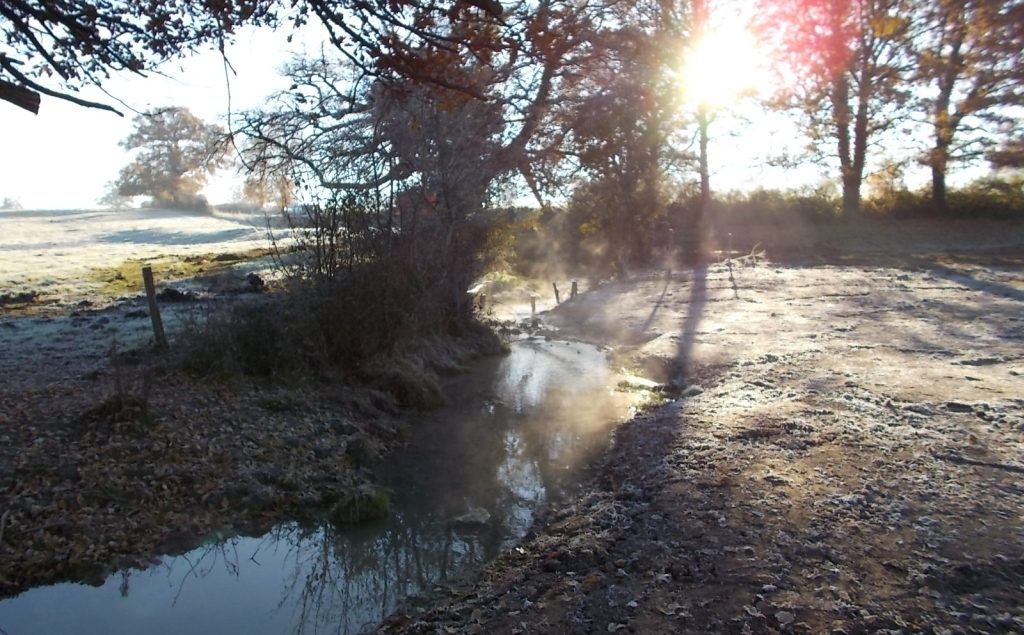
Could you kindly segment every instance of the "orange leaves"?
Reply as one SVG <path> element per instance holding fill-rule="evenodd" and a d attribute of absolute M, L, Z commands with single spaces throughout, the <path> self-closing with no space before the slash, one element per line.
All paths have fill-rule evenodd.
<path fill-rule="evenodd" d="M 526 29 L 526 37 L 531 43 L 535 51 L 542 57 L 546 59 L 557 49 L 556 45 L 563 36 L 557 26 L 557 21 L 561 14 L 558 10 L 549 9 L 537 13 L 529 22 Z"/>
<path fill-rule="evenodd" d="M 909 20 L 903 17 L 897 16 L 879 15 L 870 17 L 869 24 L 875 37 L 882 38 L 890 38 L 895 37 L 905 32 L 909 24 Z"/>

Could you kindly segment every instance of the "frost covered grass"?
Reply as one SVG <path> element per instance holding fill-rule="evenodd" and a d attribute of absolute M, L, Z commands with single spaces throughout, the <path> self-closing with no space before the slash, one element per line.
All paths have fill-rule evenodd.
<path fill-rule="evenodd" d="M 156 209 L 133 209 L 129 210 L 44 210 L 0 211 L 0 295 L 38 294 L 38 301 L 63 303 L 105 292 L 123 291 L 132 280 L 117 268 L 124 266 L 136 269 L 141 261 L 156 261 L 158 277 L 161 270 L 186 277 L 204 266 L 204 260 L 195 257 L 226 253 L 250 255 L 256 250 L 267 249 L 267 217 L 262 214 L 199 213 Z"/>

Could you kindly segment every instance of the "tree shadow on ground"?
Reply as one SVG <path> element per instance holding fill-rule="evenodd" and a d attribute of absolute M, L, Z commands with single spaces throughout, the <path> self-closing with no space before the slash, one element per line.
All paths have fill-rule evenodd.
<path fill-rule="evenodd" d="M 953 352 L 977 347 L 979 334 L 1005 349 L 1011 329 L 989 324 L 978 330 L 988 312 L 1015 316 L 1015 301 L 965 292 L 971 284 L 934 285 L 921 263 L 909 281 L 870 262 L 871 269 L 826 272 L 820 280 L 794 276 L 751 278 L 743 303 L 721 306 L 717 270 L 695 269 L 679 326 L 676 357 L 688 383 L 704 389 L 621 425 L 596 484 L 581 501 L 555 512 L 525 551 L 492 568 L 478 595 L 431 615 L 457 629 L 479 607 L 482 630 L 581 633 L 629 628 L 633 632 L 797 632 L 958 631 L 970 626 L 986 632 L 1008 631 L 1024 622 L 1018 593 L 1022 572 L 1019 467 L 1010 453 L 1019 441 L 1020 406 L 1011 401 L 948 405 L 960 385 L 949 365 Z M 714 365 L 697 335 L 714 331 L 722 314 L 709 308 L 751 312 L 744 328 L 779 329 L 747 346 L 741 333 Z M 918 366 L 946 382 L 927 397 L 913 387 Z M 492 608 L 502 603 L 517 610 L 514 618 Z M 654 302 L 659 287 L 639 287 Z M 899 392 L 892 371 L 910 392 Z M 645 330 L 659 321 L 647 315 Z M 814 308 L 813 321 L 801 312 Z M 420 632 L 437 632 L 429 623 Z"/>
<path fill-rule="evenodd" d="M 921 261 L 921 265 L 935 277 L 962 285 L 972 290 L 1019 302 L 1024 302 L 1024 291 L 1004 283 L 979 278 L 963 268 L 958 269 L 932 261 Z"/>
<path fill-rule="evenodd" d="M 652 308 L 650 313 L 640 330 L 640 332 L 646 332 L 654 321 L 659 311 L 665 303 L 665 299 L 672 280 L 672 273 L 671 269 L 666 269 L 664 278 L 665 278 L 664 284 L 659 297 Z"/>
<path fill-rule="evenodd" d="M 99 237 L 99 241 L 109 243 L 135 243 L 156 244 L 173 246 L 199 245 L 220 243 L 254 237 L 254 230 L 238 228 L 205 233 L 185 232 L 171 232 L 152 229 L 131 229 L 112 232 Z"/>
<path fill-rule="evenodd" d="M 693 275 L 686 315 L 682 325 L 675 364 L 680 376 L 680 380 L 684 383 L 688 381 L 693 372 L 692 363 L 693 351 L 699 326 L 702 320 L 707 300 L 707 284 L 708 264 L 700 263 L 693 268 Z"/>

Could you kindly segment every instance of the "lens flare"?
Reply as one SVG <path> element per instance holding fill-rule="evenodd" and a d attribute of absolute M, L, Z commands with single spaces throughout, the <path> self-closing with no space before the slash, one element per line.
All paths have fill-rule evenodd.
<path fill-rule="evenodd" d="M 687 49 L 682 80 L 682 89 L 687 102 L 704 107 L 717 108 L 732 105 L 744 96 L 760 93 L 768 89 L 770 75 L 765 57 L 759 50 L 755 38 L 742 25 L 725 25 L 708 31 Z"/>

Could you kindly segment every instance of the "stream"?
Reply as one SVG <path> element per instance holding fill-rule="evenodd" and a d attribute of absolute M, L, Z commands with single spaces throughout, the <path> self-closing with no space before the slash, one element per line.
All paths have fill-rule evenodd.
<path fill-rule="evenodd" d="M 589 345 L 532 338 L 514 342 L 510 355 L 478 361 L 471 373 L 450 379 L 446 389 L 451 404 L 413 423 L 408 446 L 388 455 L 378 477 L 393 493 L 393 510 L 387 519 L 339 529 L 326 523 L 315 527 L 282 524 L 260 537 L 212 536 L 207 543 L 183 555 L 156 557 L 149 568 L 125 570 L 112 575 L 99 587 L 69 582 L 37 588 L 0 603 L 0 633 L 6 635 L 147 633 L 243 633 L 247 635 L 293 633 L 361 633 L 374 628 L 406 598 L 472 572 L 504 550 L 510 549 L 528 530 L 540 505 L 570 493 L 581 477 L 584 465 L 607 447 L 611 425 L 626 418 L 633 396 L 614 390 L 617 379 L 600 350 Z"/>

